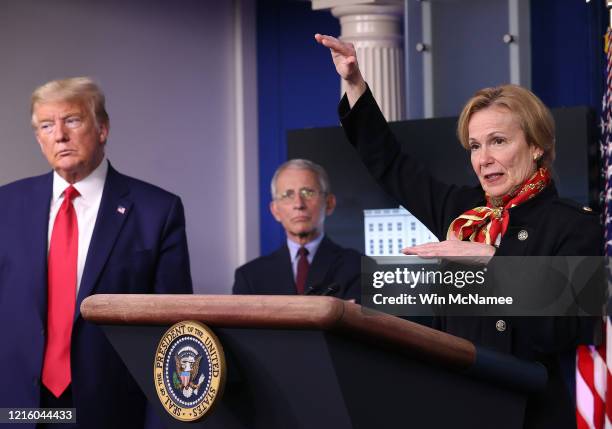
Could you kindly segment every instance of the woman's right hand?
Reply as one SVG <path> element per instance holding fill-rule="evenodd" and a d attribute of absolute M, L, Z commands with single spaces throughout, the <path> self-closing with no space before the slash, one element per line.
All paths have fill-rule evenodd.
<path fill-rule="evenodd" d="M 354 46 L 352 43 L 343 42 L 331 36 L 323 35 L 317 33 L 314 38 L 318 43 L 330 49 L 332 57 L 336 70 L 342 79 L 346 82 L 347 95 L 351 108 L 357 100 L 366 90 L 366 84 L 360 71 Z"/>

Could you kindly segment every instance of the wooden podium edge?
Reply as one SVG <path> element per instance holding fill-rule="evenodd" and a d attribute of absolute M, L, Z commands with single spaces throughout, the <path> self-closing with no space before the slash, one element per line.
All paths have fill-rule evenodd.
<path fill-rule="evenodd" d="M 459 369 L 469 369 L 475 361 L 476 349 L 470 341 L 400 318 L 364 308 L 357 304 L 331 297 L 315 296 L 198 295 L 176 295 L 101 294 L 88 297 L 82 302 L 81 313 L 86 320 L 102 325 L 166 325 L 185 320 L 198 320 L 211 327 L 234 328 L 303 329 L 330 331 L 367 341 L 377 346 L 392 348 L 420 359 L 431 360 L 448 367 Z"/>

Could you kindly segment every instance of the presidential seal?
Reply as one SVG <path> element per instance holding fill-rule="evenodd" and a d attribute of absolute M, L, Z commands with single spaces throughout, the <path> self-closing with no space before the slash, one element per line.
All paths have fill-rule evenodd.
<path fill-rule="evenodd" d="M 213 332 L 202 323 L 195 321 L 184 321 L 174 325 L 167 330 L 162 337 L 157 348 L 154 363 L 154 383 L 159 398 L 163 406 L 170 415 L 179 421 L 193 421 L 201 419 L 214 408 L 216 402 L 221 398 L 225 381 L 226 370 L 224 353 L 220 342 Z"/>

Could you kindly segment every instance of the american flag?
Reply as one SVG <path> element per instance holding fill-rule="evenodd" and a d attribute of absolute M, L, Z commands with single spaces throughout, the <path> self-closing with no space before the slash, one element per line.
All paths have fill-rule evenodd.
<path fill-rule="evenodd" d="M 612 328 L 609 317 L 606 317 L 605 330 L 605 343 L 599 346 L 580 346 L 577 351 L 576 380 L 576 416 L 578 429 L 612 429 L 612 377 L 611 373 L 612 365 Z M 603 176 L 605 184 L 603 194 L 605 233 L 605 255 L 612 256 L 612 50 L 610 46 L 612 39 L 612 28 L 608 28 L 605 38 L 606 68 L 605 73 L 606 85 L 602 102 L 602 111 L 600 124 L 601 132 L 600 150 L 603 162 Z"/>

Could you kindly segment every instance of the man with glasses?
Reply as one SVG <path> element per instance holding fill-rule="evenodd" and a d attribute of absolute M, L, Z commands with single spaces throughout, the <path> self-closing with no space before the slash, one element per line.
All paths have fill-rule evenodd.
<path fill-rule="evenodd" d="M 104 293 L 191 293 L 192 289 L 183 208 L 180 198 L 161 189 L 117 172 L 106 159 L 105 148 L 110 126 L 103 93 L 92 79 L 81 77 L 48 82 L 35 90 L 31 101 L 32 125 L 36 139 L 52 171 L 41 176 L 28 178 L 0 187 L 0 325 L 3 339 L 0 366 L 5 369 L 0 397 L 0 407 L 61 408 L 76 408 L 76 425 L 62 425 L 68 428 L 145 428 L 145 398 L 100 328 L 82 318 L 79 305 L 88 295 Z"/>
<path fill-rule="evenodd" d="M 359 301 L 360 295 L 360 271 L 361 255 L 355 250 L 342 248 L 333 242 L 324 233 L 325 218 L 333 213 L 336 203 L 335 197 L 331 192 L 328 175 L 320 165 L 305 159 L 294 159 L 286 162 L 277 169 L 271 181 L 271 196 L 270 211 L 276 220 L 283 225 L 288 241 L 276 251 L 269 255 L 260 257 L 238 268 L 235 273 L 234 294 L 284 295 L 302 294 L 329 295 Z"/>

